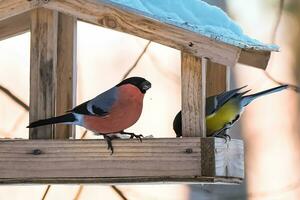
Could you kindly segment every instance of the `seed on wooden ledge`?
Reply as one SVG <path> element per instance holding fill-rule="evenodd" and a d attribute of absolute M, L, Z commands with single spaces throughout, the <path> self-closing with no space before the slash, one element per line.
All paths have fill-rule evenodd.
<path fill-rule="evenodd" d="M 33 155 L 38 155 L 42 154 L 42 151 L 39 149 L 34 149 L 32 152 Z"/>
<path fill-rule="evenodd" d="M 184 151 L 189 154 L 192 153 L 193 153 L 193 149 L 192 148 L 188 148 Z"/>

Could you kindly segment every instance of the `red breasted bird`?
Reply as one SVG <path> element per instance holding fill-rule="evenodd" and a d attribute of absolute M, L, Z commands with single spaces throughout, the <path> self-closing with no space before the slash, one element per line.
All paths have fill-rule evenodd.
<path fill-rule="evenodd" d="M 108 134 L 120 133 L 130 135 L 131 138 L 135 137 L 141 140 L 142 135 L 138 135 L 123 131 L 136 123 L 142 113 L 144 93 L 151 88 L 151 83 L 145 79 L 140 77 L 132 77 L 124 80 L 115 86 L 92 99 L 77 106 L 64 115 L 36 121 L 35 122 L 31 122 L 27 128 L 31 128 L 58 123 L 78 125 L 92 131 L 97 134 L 103 135 L 108 144 L 108 148 L 113 154 L 113 147 L 111 142 L 112 138 Z"/>
<path fill-rule="evenodd" d="M 228 91 L 222 93 L 218 95 L 212 96 L 206 98 L 206 125 L 207 131 L 206 135 L 209 136 L 225 138 L 226 140 L 231 137 L 226 134 L 225 130 L 229 129 L 240 117 L 245 107 L 257 98 L 265 95 L 281 91 L 289 87 L 286 85 L 280 86 L 249 95 L 244 95 L 251 90 L 243 92 L 238 92 L 246 86 Z M 173 124 L 173 128 L 175 132 L 177 137 L 182 137 L 182 121 L 181 110 L 174 119 Z"/>

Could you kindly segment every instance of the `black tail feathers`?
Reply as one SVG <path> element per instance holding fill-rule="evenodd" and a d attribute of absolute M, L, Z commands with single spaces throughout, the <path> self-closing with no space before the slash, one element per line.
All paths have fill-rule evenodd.
<path fill-rule="evenodd" d="M 50 118 L 36 121 L 29 124 L 30 125 L 26 127 L 28 128 L 31 128 L 47 125 L 60 123 L 73 122 L 76 120 L 76 119 L 73 113 L 70 113 L 60 116 Z"/>

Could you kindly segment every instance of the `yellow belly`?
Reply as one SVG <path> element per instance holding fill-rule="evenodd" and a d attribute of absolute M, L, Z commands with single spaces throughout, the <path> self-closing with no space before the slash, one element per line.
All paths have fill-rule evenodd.
<path fill-rule="evenodd" d="M 226 124 L 233 121 L 241 111 L 238 100 L 236 99 L 231 99 L 226 103 L 216 112 L 206 117 L 207 135 L 208 136 L 210 136 L 217 131 L 223 128 L 225 124 Z"/>

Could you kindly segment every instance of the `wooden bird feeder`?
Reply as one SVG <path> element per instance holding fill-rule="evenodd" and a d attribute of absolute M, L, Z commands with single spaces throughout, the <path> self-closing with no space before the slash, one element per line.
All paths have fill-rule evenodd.
<path fill-rule="evenodd" d="M 4 184 L 15 183 L 107 183 L 176 182 L 227 183 L 242 183 L 244 176 L 244 157 L 243 142 L 239 140 L 232 140 L 226 144 L 223 139 L 206 138 L 205 115 L 205 97 L 219 93 L 228 89 L 228 79 L 226 66 L 234 67 L 237 62 L 265 69 L 270 56 L 271 50 L 256 50 L 252 48 L 242 48 L 215 40 L 183 28 L 161 22 L 143 14 L 107 1 L 95 0 L 0 0 L 0 40 L 28 31 L 31 31 L 30 82 L 30 121 L 52 116 L 64 112 L 74 106 L 76 86 L 76 22 L 80 20 L 140 37 L 180 50 L 182 54 L 182 100 L 183 138 L 164 138 L 144 139 L 142 143 L 136 140 L 114 140 L 115 153 L 111 156 L 104 140 L 68 140 L 73 131 L 71 126 L 42 127 L 30 130 L 30 140 L 0 140 L 0 183 Z"/>

